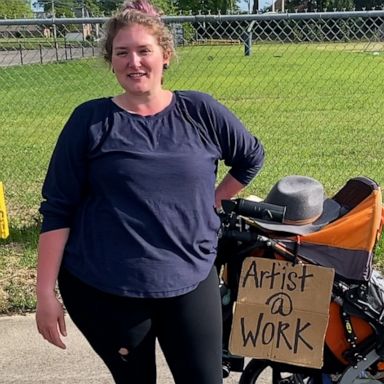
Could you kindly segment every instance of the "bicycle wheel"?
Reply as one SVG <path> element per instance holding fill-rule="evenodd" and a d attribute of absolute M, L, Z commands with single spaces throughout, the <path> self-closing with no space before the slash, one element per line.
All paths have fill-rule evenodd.
<path fill-rule="evenodd" d="M 312 384 L 321 383 L 317 374 L 310 371 L 306 372 L 304 367 L 301 373 L 300 368 L 290 366 L 290 365 L 276 363 L 264 360 L 252 359 L 245 368 L 240 378 L 239 384 Z"/>

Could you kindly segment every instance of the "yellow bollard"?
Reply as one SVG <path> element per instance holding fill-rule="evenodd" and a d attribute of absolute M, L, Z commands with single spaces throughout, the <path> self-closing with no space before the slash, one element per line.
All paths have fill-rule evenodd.
<path fill-rule="evenodd" d="M 0 182 L 0 238 L 5 239 L 8 237 L 9 233 L 7 214 L 5 203 L 5 199 L 4 190 L 2 182 Z"/>

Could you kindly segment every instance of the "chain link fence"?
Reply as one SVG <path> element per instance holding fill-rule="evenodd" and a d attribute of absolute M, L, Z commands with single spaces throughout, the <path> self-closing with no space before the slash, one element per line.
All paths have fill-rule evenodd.
<path fill-rule="evenodd" d="M 321 180 L 329 194 L 335 193 L 349 178 L 360 175 L 369 176 L 384 185 L 384 173 L 382 163 L 384 155 L 384 11 L 365 11 L 367 12 L 273 13 L 253 15 L 205 15 L 164 17 L 173 32 L 177 48 L 177 57 L 165 75 L 165 85 L 171 89 L 195 89 L 210 93 L 238 115 L 248 128 L 263 141 L 267 154 L 265 168 L 255 182 L 249 187 L 248 192 L 264 196 L 275 181 L 283 175 L 304 174 Z M 99 56 L 98 42 L 102 39 L 104 18 L 81 19 L 0 20 L 0 179 L 5 187 L 11 228 L 34 225 L 38 219 L 41 186 L 52 150 L 60 130 L 74 107 L 87 99 L 115 95 L 121 91 L 110 70 Z"/>

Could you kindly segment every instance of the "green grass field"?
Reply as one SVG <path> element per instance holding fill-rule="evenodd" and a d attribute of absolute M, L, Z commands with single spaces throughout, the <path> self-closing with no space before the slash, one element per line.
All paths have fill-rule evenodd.
<path fill-rule="evenodd" d="M 301 174 L 315 177 L 323 183 L 329 196 L 335 194 L 349 178 L 364 174 L 384 186 L 383 160 L 384 156 L 383 136 L 384 132 L 384 54 L 382 45 L 352 44 L 257 44 L 252 47 L 253 56 L 245 57 L 242 46 L 197 46 L 178 49 L 178 57 L 166 74 L 165 83 L 170 89 L 193 89 L 211 93 L 237 114 L 251 131 L 263 141 L 267 155 L 265 168 L 244 193 L 265 196 L 269 189 L 280 177 L 290 174 Z M 36 257 L 36 245 L 40 218 L 37 211 L 40 200 L 40 190 L 50 155 L 59 132 L 74 107 L 81 102 L 92 98 L 113 95 L 120 92 L 112 74 L 98 58 L 41 65 L 30 65 L 0 68 L 0 151 L 1 155 L 0 179 L 5 185 L 11 235 L 6 241 L 0 240 L 0 313 L 33 310 L 35 304 L 33 292 Z M 382 265 L 384 257 L 384 246 L 382 240 L 378 248 L 376 262 Z M 219 179 L 224 175 L 225 170 L 222 166 L 219 171 Z"/>

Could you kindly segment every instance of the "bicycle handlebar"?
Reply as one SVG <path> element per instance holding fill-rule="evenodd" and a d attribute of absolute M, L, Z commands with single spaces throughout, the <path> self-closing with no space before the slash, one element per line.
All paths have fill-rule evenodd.
<path fill-rule="evenodd" d="M 240 198 L 239 199 L 229 200 L 222 200 L 222 207 L 224 212 L 228 214 L 233 213 L 251 218 L 260 219 L 264 220 L 277 222 L 282 223 L 285 217 L 286 207 L 284 206 L 280 206 L 263 202 L 259 202 Z"/>

